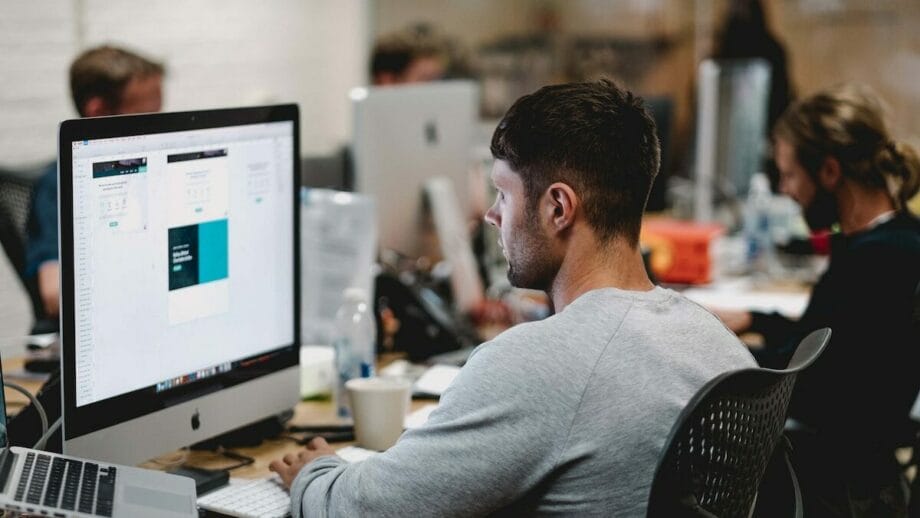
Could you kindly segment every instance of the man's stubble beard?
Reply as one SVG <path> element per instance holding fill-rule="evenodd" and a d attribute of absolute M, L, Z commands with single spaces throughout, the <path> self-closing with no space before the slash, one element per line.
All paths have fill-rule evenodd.
<path fill-rule="evenodd" d="M 558 271 L 559 266 L 551 255 L 551 244 L 549 238 L 543 235 L 537 221 L 534 211 L 527 210 L 525 216 L 525 224 L 513 231 L 518 235 L 517 245 L 514 250 L 508 249 L 508 260 L 509 264 L 508 279 L 512 286 L 519 288 L 548 291 Z"/>
<path fill-rule="evenodd" d="M 808 226 L 813 232 L 828 229 L 839 220 L 837 200 L 834 195 L 819 185 L 816 190 L 815 195 L 808 207 L 803 207 L 802 212 Z"/>

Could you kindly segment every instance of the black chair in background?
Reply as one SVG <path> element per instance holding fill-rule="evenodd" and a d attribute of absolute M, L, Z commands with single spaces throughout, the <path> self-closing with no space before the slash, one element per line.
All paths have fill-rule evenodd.
<path fill-rule="evenodd" d="M 31 171 L 14 171 L 0 168 L 0 242 L 25 291 L 28 295 L 32 307 L 34 319 L 31 334 L 54 332 L 58 330 L 57 320 L 48 318 L 38 291 L 37 279 L 25 277 L 26 247 L 26 231 L 31 205 L 33 185 L 41 171 L 36 169 Z"/>
<path fill-rule="evenodd" d="M 809 334 L 799 345 L 786 370 L 752 368 L 729 372 L 717 377 L 700 389 L 681 413 L 671 432 L 653 478 L 647 515 L 651 518 L 711 517 L 728 518 L 754 516 L 760 486 L 769 467 L 770 477 L 787 476 L 786 506 L 776 501 L 781 483 L 771 479 L 770 513 L 757 509 L 757 515 L 777 516 L 777 508 L 788 509 L 789 515 L 802 516 L 801 498 L 794 472 L 784 449 L 776 449 L 781 442 L 789 403 L 797 375 L 816 360 L 828 342 L 831 332 L 825 328 Z"/>
<path fill-rule="evenodd" d="M 910 518 L 920 518 L 920 424 L 915 421 L 911 421 L 912 428 L 909 432 L 910 443 L 908 444 L 912 449 L 911 459 L 904 465 L 905 471 L 910 468 L 914 468 L 913 478 L 910 484 L 910 496 L 908 508 L 908 514 Z M 920 339 L 920 283 L 918 283 L 914 295 L 912 318 L 913 328 L 916 336 Z M 920 404 L 920 394 L 917 395 L 918 401 L 915 405 Z"/>

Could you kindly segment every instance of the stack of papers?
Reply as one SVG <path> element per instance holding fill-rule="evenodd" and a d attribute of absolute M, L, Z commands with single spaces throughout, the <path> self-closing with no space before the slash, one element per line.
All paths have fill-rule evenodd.
<path fill-rule="evenodd" d="M 413 390 L 415 394 L 422 395 L 440 397 L 452 382 L 460 371 L 459 367 L 444 365 L 436 365 L 427 369 L 415 383 Z"/>

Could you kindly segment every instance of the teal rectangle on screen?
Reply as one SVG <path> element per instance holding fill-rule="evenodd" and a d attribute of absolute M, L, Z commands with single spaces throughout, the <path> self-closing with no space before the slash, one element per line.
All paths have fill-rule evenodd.
<path fill-rule="evenodd" d="M 223 219 L 199 224 L 199 284 L 228 278 L 228 219 Z"/>

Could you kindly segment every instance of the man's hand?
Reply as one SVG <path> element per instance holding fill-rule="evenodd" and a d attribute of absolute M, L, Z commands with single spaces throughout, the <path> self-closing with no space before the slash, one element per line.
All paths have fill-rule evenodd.
<path fill-rule="evenodd" d="M 306 449 L 296 453 L 290 453 L 286 455 L 281 459 L 274 460 L 269 465 L 269 469 L 279 474 L 285 487 L 289 489 L 293 481 L 304 466 L 315 459 L 322 456 L 335 455 L 335 449 L 334 451 L 322 437 L 315 437 L 307 444 Z"/>

